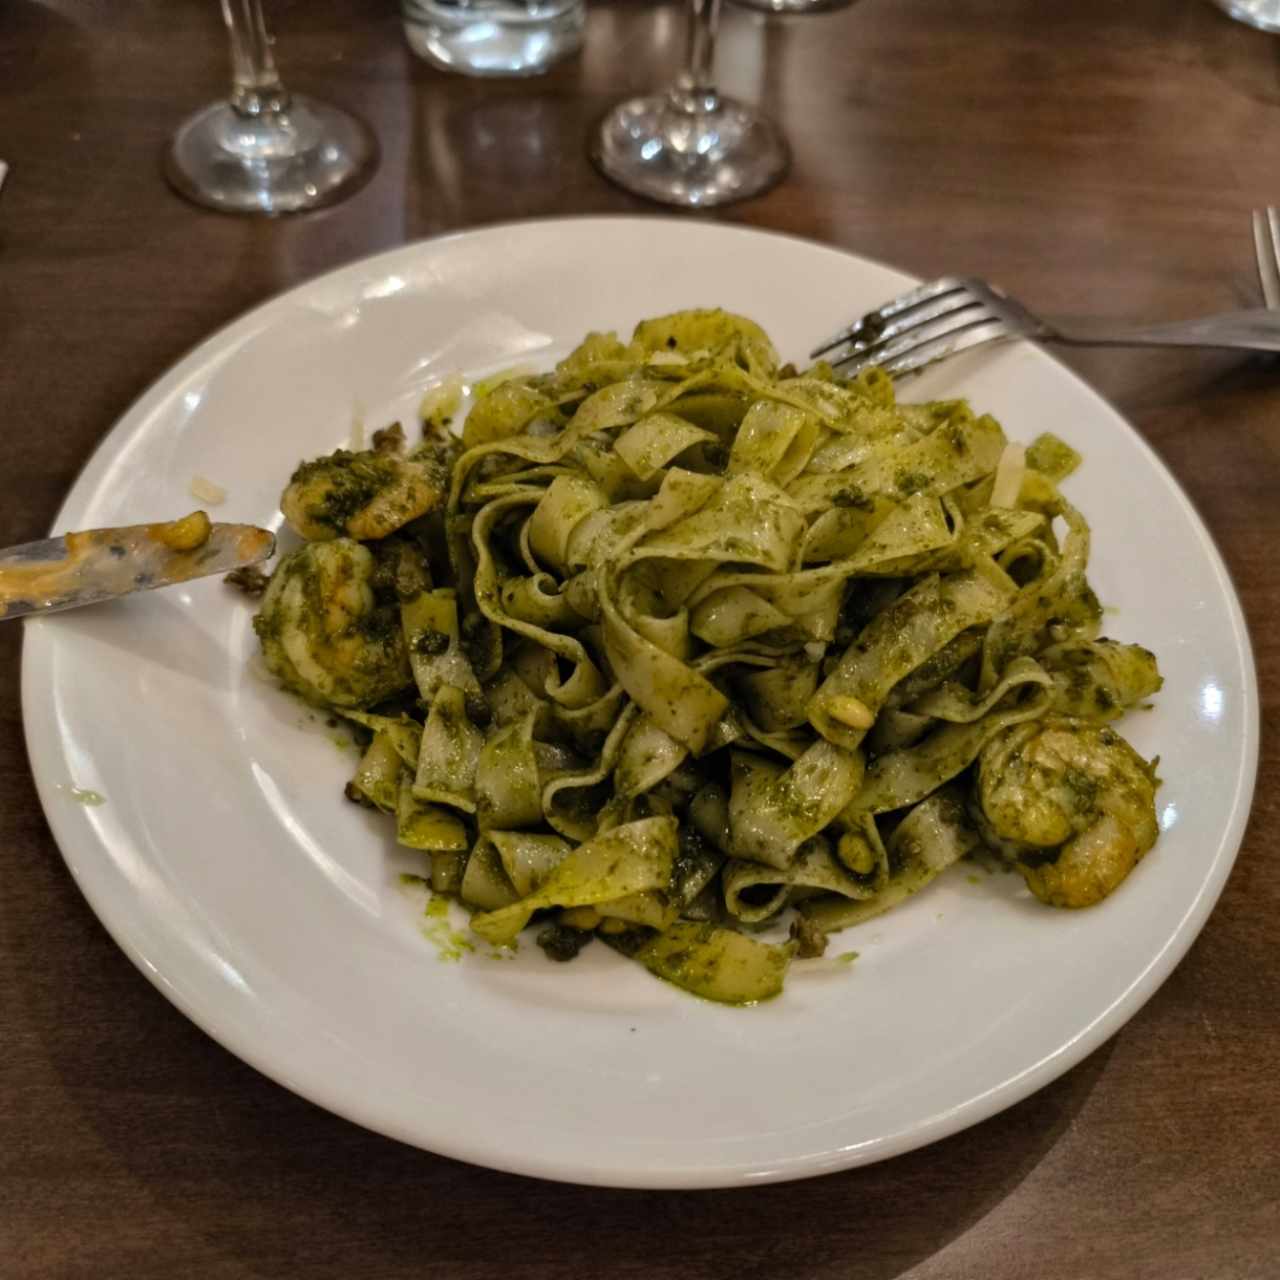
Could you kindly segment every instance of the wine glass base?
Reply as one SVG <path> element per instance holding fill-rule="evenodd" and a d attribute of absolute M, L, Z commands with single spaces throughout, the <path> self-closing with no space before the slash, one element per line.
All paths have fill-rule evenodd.
<path fill-rule="evenodd" d="M 1215 4 L 1232 18 L 1267 32 L 1280 33 L 1280 0 L 1212 0 Z"/>
<path fill-rule="evenodd" d="M 776 126 L 750 107 L 729 98 L 713 98 L 697 110 L 681 109 L 669 94 L 628 100 L 609 112 L 594 136 L 590 158 L 607 177 L 627 190 L 665 204 L 694 208 L 717 206 L 756 195 L 778 182 L 790 164 L 788 146 Z"/>
<path fill-rule="evenodd" d="M 193 202 L 223 212 L 272 215 L 306 211 L 335 203 L 353 193 L 370 177 L 377 163 L 378 146 L 370 130 L 360 120 L 332 106 L 295 94 L 284 111 L 249 115 L 237 111 L 228 103 L 213 104 L 192 116 L 179 128 L 164 154 L 164 175 L 177 192 Z"/>

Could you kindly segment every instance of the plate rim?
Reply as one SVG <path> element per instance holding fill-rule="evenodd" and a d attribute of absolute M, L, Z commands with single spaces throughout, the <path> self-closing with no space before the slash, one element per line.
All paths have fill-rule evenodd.
<path fill-rule="evenodd" d="M 1126 988 L 1069 1040 L 1031 1066 L 955 1106 L 884 1135 L 820 1153 L 786 1158 L 767 1167 L 751 1160 L 705 1165 L 633 1161 L 625 1169 L 584 1156 L 570 1169 L 562 1160 L 524 1153 L 517 1158 L 499 1158 L 482 1143 L 444 1141 L 429 1147 L 327 1088 L 325 1080 L 303 1080 L 226 1020 L 179 991 L 128 932 L 128 913 L 114 909 L 108 892 L 96 893 L 84 871 L 100 842 L 54 799 L 55 784 L 38 762 L 60 738 L 38 717 L 53 649 L 52 638 L 24 628 L 20 676 L 23 732 L 32 776 L 55 846 L 87 905 L 118 947 L 162 995 L 207 1036 L 273 1082 L 352 1123 L 430 1153 L 495 1170 L 572 1184 L 655 1189 L 715 1188 L 795 1180 L 876 1162 L 929 1145 L 977 1124 L 1025 1099 L 1082 1061 L 1136 1015 L 1186 955 L 1218 901 L 1239 852 L 1251 814 L 1259 762 L 1260 707 L 1257 671 L 1246 615 L 1227 564 L 1209 528 L 1178 480 L 1140 431 L 1104 395 L 1037 343 L 1027 345 L 1101 405 L 1128 432 L 1189 520 L 1227 603 L 1231 648 L 1242 675 L 1242 759 L 1227 821 L 1193 899 L 1167 938 Z M 367 271 L 380 261 L 512 229 L 634 224 L 637 229 L 657 226 L 782 241 L 917 280 L 914 276 L 868 255 L 793 233 L 723 222 L 693 223 L 670 215 L 591 214 L 496 221 L 411 241 L 366 254 L 295 281 L 222 324 L 169 363 L 117 417 L 76 474 L 53 522 L 53 533 L 67 521 L 65 513 L 88 500 L 99 471 L 203 351 L 221 346 L 239 330 L 247 330 L 291 296 L 320 282 Z"/>

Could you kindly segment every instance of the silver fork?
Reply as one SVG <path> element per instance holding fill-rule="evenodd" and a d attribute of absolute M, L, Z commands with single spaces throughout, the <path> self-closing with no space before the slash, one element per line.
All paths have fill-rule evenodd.
<path fill-rule="evenodd" d="M 831 364 L 850 374 L 876 364 L 895 377 L 986 343 L 1019 337 L 1082 346 L 1184 346 L 1280 352 L 1280 313 L 1262 309 L 1236 311 L 1179 322 L 1141 326 L 1116 326 L 1100 322 L 1066 325 L 1040 318 L 984 280 L 948 277 L 925 284 L 884 304 L 815 347 L 810 357 L 826 356 Z M 1280 300 L 1280 238 L 1278 234 L 1275 287 Z"/>

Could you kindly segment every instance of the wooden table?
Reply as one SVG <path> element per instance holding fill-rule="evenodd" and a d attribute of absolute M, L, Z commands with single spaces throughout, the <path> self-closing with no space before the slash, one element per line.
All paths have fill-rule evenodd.
<path fill-rule="evenodd" d="M 712 1193 L 613 1192 L 547 1184 L 462 1166 L 363 1132 L 268 1082 L 197 1031 L 118 952 L 76 892 L 48 832 L 27 768 L 18 707 L 19 626 L 0 628 L 0 1275 L 25 1278 L 440 1277 L 609 1276 L 1104 1280 L 1219 1280 L 1280 1275 L 1280 883 L 1274 738 L 1266 741 L 1253 823 L 1223 898 L 1188 958 L 1125 1031 L 1054 1085 L 977 1128 L 882 1165 L 805 1183 Z M 159 148 L 184 114 L 224 89 L 225 53 L 213 0 L 12 0 L 0 8 L 0 152 L 14 167 L 0 210 L 0 546 L 43 534 L 78 469 L 117 415 L 186 348 L 254 302 L 353 257 L 422 236 L 521 215 L 650 209 L 601 182 L 583 157 L 586 129 L 611 100 L 665 80 L 681 51 L 679 6 L 593 1 L 586 53 L 540 81 L 484 83 L 440 76 L 407 54 L 390 0 L 281 0 L 273 6 L 287 80 L 363 112 L 382 139 L 383 163 L 371 186 L 337 210 L 288 222 L 236 220 L 198 211 L 168 193 L 157 172 Z M 1059 311 L 1170 318 L 1255 302 L 1248 210 L 1280 196 L 1280 92 L 1273 39 L 1233 24 L 1201 0 L 867 0 L 837 14 L 783 22 L 728 12 L 720 57 L 725 87 L 763 102 L 794 142 L 794 170 L 772 194 L 721 215 L 855 249 L 924 275 L 970 270 Z M 1226 355 L 1124 352 L 1068 357 L 1142 432 L 1181 480 L 1219 540 L 1251 620 L 1268 723 L 1280 691 L 1280 378 L 1274 369 Z"/>

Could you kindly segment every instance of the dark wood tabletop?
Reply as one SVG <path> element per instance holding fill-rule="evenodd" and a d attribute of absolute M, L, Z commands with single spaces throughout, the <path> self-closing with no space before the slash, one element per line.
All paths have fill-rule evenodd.
<path fill-rule="evenodd" d="M 195 1029 L 120 954 L 76 891 L 50 835 L 29 774 L 19 710 L 20 625 L 0 625 L 0 1276 L 30 1278 L 452 1277 L 824 1277 L 935 1280 L 1262 1280 L 1280 1275 L 1280 804 L 1271 727 L 1280 693 L 1280 371 L 1228 353 L 1115 351 L 1066 357 L 1137 426 L 1185 487 L 1221 546 L 1252 626 L 1265 721 L 1260 781 L 1249 832 L 1223 897 L 1191 952 L 1145 1008 L 1103 1048 L 1042 1092 L 960 1135 L 883 1164 L 802 1183 L 700 1193 L 623 1192 L 559 1186 L 464 1166 L 362 1131 L 269 1082 Z M 242 220 L 199 211 L 168 192 L 157 168 L 162 144 L 186 113 L 225 91 L 226 53 L 215 0 L 11 0 L 0 7 L 0 154 L 13 168 L 0 202 L 0 546 L 44 535 L 73 477 L 118 415 L 173 361 L 210 331 L 265 297 L 354 257 L 420 237 L 518 216 L 654 210 L 603 183 L 584 158 L 587 129 L 613 99 L 667 80 L 682 51 L 679 5 L 592 0 L 585 53 L 539 80 L 482 82 L 439 75 L 408 53 L 391 0 L 279 0 L 271 6 L 285 80 L 363 113 L 384 148 L 377 177 L 345 205 L 290 221 Z M 834 14 L 780 21 L 727 10 L 719 66 L 724 87 L 761 102 L 791 137 L 795 166 L 774 192 L 716 216 L 849 248 L 921 275 L 971 271 L 1058 312 L 1173 319 L 1257 302 L 1248 213 L 1280 195 L 1280 42 L 1228 20 L 1204 0 L 865 0 Z"/>

